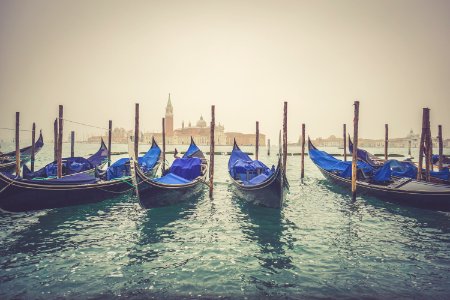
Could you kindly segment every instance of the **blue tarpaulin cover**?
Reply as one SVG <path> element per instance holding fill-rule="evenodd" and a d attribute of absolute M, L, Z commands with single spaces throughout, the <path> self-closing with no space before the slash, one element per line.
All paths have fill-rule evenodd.
<path fill-rule="evenodd" d="M 167 184 L 185 184 L 191 182 L 191 180 L 188 180 L 176 175 L 172 173 L 169 173 L 164 176 L 159 178 L 154 179 L 155 183 L 156 182 Z"/>
<path fill-rule="evenodd" d="M 351 178 L 351 169 L 352 161 L 342 161 L 338 159 L 323 151 L 315 149 L 309 149 L 309 155 L 313 162 L 321 168 L 327 171 L 335 173 L 342 177 L 347 178 Z M 371 174 L 373 171 L 373 167 L 366 163 L 358 160 L 357 164 L 357 168 L 361 170 L 367 174 Z"/>
<path fill-rule="evenodd" d="M 191 136 L 191 143 L 188 149 L 184 154 L 182 158 L 176 158 L 173 162 L 167 173 L 163 176 L 159 178 L 152 179 L 153 181 L 170 185 L 185 184 L 191 182 L 197 178 L 202 175 L 201 169 L 202 159 L 204 159 L 204 154 L 197 146 Z"/>
<path fill-rule="evenodd" d="M 244 185 L 255 185 L 260 184 L 269 179 L 273 174 L 276 168 L 269 169 L 265 164 L 258 160 L 252 160 L 249 155 L 241 151 L 239 147 L 235 143 L 233 150 L 229 159 L 228 166 L 229 172 L 232 178 L 241 180 Z"/>
<path fill-rule="evenodd" d="M 86 171 L 92 169 L 97 166 L 101 165 L 107 158 L 108 151 L 102 139 L 101 145 L 98 151 L 87 159 L 82 157 L 75 157 L 63 158 L 62 160 L 63 176 L 69 175 L 77 173 Z M 55 161 L 34 172 L 32 172 L 25 164 L 23 167 L 23 178 L 27 179 L 57 177 L 57 162 Z"/>
<path fill-rule="evenodd" d="M 193 180 L 199 176 L 201 175 L 201 159 L 196 157 L 192 157 L 194 158 L 179 158 L 175 159 L 170 168 L 169 172 L 176 175 L 188 180 Z"/>
<path fill-rule="evenodd" d="M 433 155 L 432 158 L 432 163 L 437 165 L 439 161 L 439 155 Z M 450 164 L 450 157 L 446 155 L 443 155 L 443 164 Z"/>
<path fill-rule="evenodd" d="M 357 155 L 359 159 L 369 164 L 375 168 L 379 168 L 376 172 L 373 180 L 379 182 L 385 182 L 390 180 L 391 176 L 403 177 L 415 179 L 417 176 L 418 168 L 412 163 L 407 161 L 389 160 L 381 164 L 375 161 L 376 157 L 365 150 L 361 149 L 358 149 Z M 430 176 L 436 178 L 443 180 L 450 181 L 450 175 L 447 168 L 447 171 L 445 167 L 443 171 L 430 171 Z M 440 155 L 433 155 L 432 158 L 433 165 L 437 163 Z M 351 153 L 354 146 L 349 139 L 349 147 Z M 450 162 L 449 158 L 444 155 L 444 164 Z"/>
<path fill-rule="evenodd" d="M 158 161 L 160 156 L 161 150 L 157 144 L 153 141 L 151 148 L 147 152 L 144 156 L 138 158 L 138 162 L 139 166 L 144 173 L 149 172 L 154 168 Z M 108 168 L 106 173 L 107 175 L 107 180 L 111 180 L 116 178 L 120 178 L 124 176 L 130 176 L 129 158 L 121 158 L 109 167 Z"/>
<path fill-rule="evenodd" d="M 430 171 L 430 176 L 444 180 L 450 181 L 450 172 L 448 168 L 445 168 L 441 171 Z"/>
<path fill-rule="evenodd" d="M 93 165 L 86 159 L 82 157 L 73 157 L 69 158 L 63 158 L 62 162 L 63 176 L 69 175 L 89 170 L 93 168 Z M 56 161 L 55 161 L 35 172 L 31 172 L 31 171 L 25 164 L 23 167 L 23 178 L 27 179 L 57 177 L 57 165 Z"/>
<path fill-rule="evenodd" d="M 417 177 L 417 167 L 413 163 L 409 162 L 403 162 L 396 160 L 389 160 L 384 163 L 384 165 L 376 171 L 372 179 L 376 182 L 385 182 L 390 181 L 392 176 L 412 178 L 413 179 Z"/>

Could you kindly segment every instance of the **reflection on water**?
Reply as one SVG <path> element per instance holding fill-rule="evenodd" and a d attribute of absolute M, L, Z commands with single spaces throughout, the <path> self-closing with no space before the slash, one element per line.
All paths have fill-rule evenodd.
<path fill-rule="evenodd" d="M 0 213 L 0 298 L 35 298 L 39 299 L 66 298 L 181 298 L 216 298 L 220 296 L 255 299 L 267 297 L 280 298 L 446 298 L 450 293 L 450 214 L 397 205 L 381 201 L 374 197 L 360 196 L 353 202 L 347 190 L 330 184 L 309 160 L 305 160 L 306 178 L 302 184 L 299 179 L 300 157 L 288 157 L 288 177 L 290 181 L 290 190 L 282 210 L 252 206 L 234 195 L 226 168 L 228 156 L 216 156 L 216 179 L 214 199 L 209 199 L 206 190 L 195 199 L 173 206 L 142 210 L 134 196 L 126 195 L 96 204 L 21 214 Z M 80 155 L 92 153 L 98 145 L 78 145 Z M 260 158 L 269 165 L 275 163 L 276 156 L 267 157 L 264 150 Z M 51 146 L 40 154 L 52 158 Z"/>
<path fill-rule="evenodd" d="M 152 249 L 151 244 L 164 243 L 165 241 L 169 241 L 173 242 L 176 238 L 177 227 L 175 223 L 188 218 L 194 214 L 197 202 L 191 199 L 191 201 L 184 202 L 171 206 L 154 208 L 146 210 L 138 222 L 137 229 L 139 233 L 139 237 L 134 248 L 130 249 L 129 256 L 132 261 L 141 262 L 145 262 L 153 260 L 158 257 L 160 252 L 155 249 Z"/>
<path fill-rule="evenodd" d="M 244 234 L 249 241 L 255 241 L 260 249 L 259 254 L 254 254 L 261 262 L 261 266 L 275 273 L 280 269 L 287 269 L 292 268 L 290 257 L 286 255 L 284 248 L 293 248 L 290 236 L 283 236 L 284 228 L 289 225 L 283 218 L 281 211 L 262 207 L 256 207 L 241 200 L 235 198 L 237 206 L 240 208 L 243 216 L 240 223 Z"/>

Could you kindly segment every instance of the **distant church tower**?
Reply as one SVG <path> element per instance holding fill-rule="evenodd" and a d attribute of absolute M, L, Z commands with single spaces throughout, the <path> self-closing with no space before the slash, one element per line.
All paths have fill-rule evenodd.
<path fill-rule="evenodd" d="M 170 92 L 168 102 L 166 107 L 165 120 L 165 131 L 168 136 L 173 136 L 173 108 L 171 103 Z"/>

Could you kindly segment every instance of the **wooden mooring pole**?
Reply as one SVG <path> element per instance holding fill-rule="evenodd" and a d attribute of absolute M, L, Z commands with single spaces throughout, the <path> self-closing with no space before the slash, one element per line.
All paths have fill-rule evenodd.
<path fill-rule="evenodd" d="M 54 159 L 55 163 L 57 161 L 58 145 L 58 119 L 56 118 L 54 122 Z"/>
<path fill-rule="evenodd" d="M 139 103 L 136 103 L 135 106 L 135 131 L 134 136 L 135 134 L 134 143 L 134 147 L 135 157 L 137 161 L 139 153 L 138 147 L 139 149 Z"/>
<path fill-rule="evenodd" d="M 301 178 L 303 181 L 304 175 L 304 165 L 305 147 L 305 125 L 303 122 L 302 126 L 301 149 Z"/>
<path fill-rule="evenodd" d="M 259 158 L 259 123 L 260 122 L 256 121 L 256 133 L 255 150 L 255 159 L 258 160 Z"/>
<path fill-rule="evenodd" d="M 165 118 L 162 118 L 162 175 L 166 174 L 165 173 L 165 152 L 166 154 L 165 147 Z"/>
<path fill-rule="evenodd" d="M 432 169 L 432 164 L 431 160 L 432 156 L 432 143 L 431 139 L 430 118 L 430 109 L 427 109 L 425 117 L 426 117 L 425 122 L 425 171 L 425 175 L 426 181 L 430 182 L 430 172 Z"/>
<path fill-rule="evenodd" d="M 428 143 L 428 136 L 427 138 L 428 133 L 427 126 L 427 122 L 429 125 L 429 108 L 423 108 L 422 127 L 421 137 L 419 149 L 419 158 L 418 167 L 417 180 L 422 180 L 423 160 L 425 156 L 425 163 L 427 164 L 427 156 L 428 149 L 426 149 L 426 143 Z M 425 176 L 425 179 L 427 179 L 427 176 Z"/>
<path fill-rule="evenodd" d="M 410 139 L 408 142 L 408 154 L 411 158 L 411 145 L 412 143 Z"/>
<path fill-rule="evenodd" d="M 352 162 L 352 182 L 351 186 L 352 190 L 352 199 L 356 201 L 356 195 L 357 167 L 357 163 L 358 141 L 358 133 L 359 111 L 359 101 L 355 101 L 354 104 L 354 119 L 353 123 L 354 127 L 353 141 Z"/>
<path fill-rule="evenodd" d="M 74 157 L 75 155 L 74 151 L 75 143 L 75 132 L 73 131 L 71 131 L 71 157 Z"/>
<path fill-rule="evenodd" d="M 20 153 L 20 138 L 19 134 L 20 128 L 20 112 L 16 112 L 15 125 L 15 148 L 16 164 L 16 168 L 15 173 L 16 171 L 16 176 L 20 177 L 20 164 L 21 160 Z"/>
<path fill-rule="evenodd" d="M 344 154 L 343 152 L 344 156 L 344 161 L 347 161 L 347 139 L 346 128 L 346 124 L 343 124 L 343 146 Z"/>
<path fill-rule="evenodd" d="M 59 105 L 59 115 L 58 122 L 59 120 L 58 129 L 58 139 L 57 168 L 57 177 L 60 178 L 63 176 L 62 163 L 62 155 L 63 135 L 63 105 Z"/>
<path fill-rule="evenodd" d="M 438 165 L 439 171 L 442 171 L 443 167 L 443 140 L 442 129 L 442 125 L 438 125 L 438 138 L 439 154 L 439 158 Z"/>
<path fill-rule="evenodd" d="M 267 151 L 267 155 L 270 156 L 270 139 L 268 139 Z"/>
<path fill-rule="evenodd" d="M 283 117 L 283 162 L 284 174 L 286 174 L 287 168 L 286 164 L 287 162 L 287 110 L 288 104 L 285 100 L 284 104 Z"/>
<path fill-rule="evenodd" d="M 388 136 L 388 124 L 385 124 L 385 133 L 384 150 L 384 158 L 386 162 L 388 159 L 388 145 L 389 141 Z"/>
<path fill-rule="evenodd" d="M 209 195 L 211 199 L 213 197 L 214 181 L 214 162 L 215 142 L 215 105 L 211 105 L 211 113 L 210 134 L 210 156 L 209 177 Z M 258 128 L 258 124 L 257 122 L 257 126 Z"/>
<path fill-rule="evenodd" d="M 32 140 L 31 157 L 31 162 L 30 160 L 31 166 L 31 171 L 34 172 L 35 158 L 35 146 L 36 128 L 35 123 L 33 123 L 32 128 Z"/>
<path fill-rule="evenodd" d="M 108 168 L 111 164 L 111 151 L 112 141 L 112 120 L 109 120 L 108 135 Z"/>

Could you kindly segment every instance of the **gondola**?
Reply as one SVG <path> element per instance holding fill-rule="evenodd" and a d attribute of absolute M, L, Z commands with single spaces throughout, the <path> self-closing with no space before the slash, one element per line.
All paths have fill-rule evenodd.
<path fill-rule="evenodd" d="M 387 180 L 380 180 L 380 177 L 389 174 L 391 175 L 389 167 L 374 172 L 374 168 L 362 161 L 358 161 L 357 174 L 357 191 L 376 196 L 379 200 L 397 202 L 403 204 L 430 209 L 434 209 L 446 211 L 450 211 L 450 186 L 426 182 L 418 181 L 411 178 L 392 176 Z M 317 149 L 308 138 L 309 156 L 314 163 L 325 177 L 332 182 L 339 185 L 350 188 L 351 186 L 351 161 L 346 162 L 339 160 L 325 152 Z"/>
<path fill-rule="evenodd" d="M 0 153 L 0 172 L 12 174 L 15 170 L 16 164 L 16 155 L 15 150 L 7 153 Z M 21 149 L 20 150 L 20 154 L 21 166 L 31 160 L 32 145 Z M 41 150 L 44 145 L 42 133 L 41 131 L 39 137 L 35 142 L 35 155 Z"/>
<path fill-rule="evenodd" d="M 78 173 L 93 173 L 97 167 L 98 169 L 107 162 L 108 154 L 108 149 L 102 138 L 101 143 L 99 150 L 88 158 L 80 157 L 70 157 L 62 159 L 62 176 L 72 175 Z M 22 175 L 24 179 L 52 179 L 56 178 L 57 174 L 57 163 L 58 162 L 54 161 L 48 164 L 37 171 L 33 172 L 24 164 L 23 169 Z"/>
<path fill-rule="evenodd" d="M 197 146 L 191 136 L 191 142 L 189 148 L 184 154 L 182 158 L 176 158 L 167 172 L 162 177 L 156 178 L 150 178 L 143 173 L 141 169 L 135 168 L 136 183 L 138 188 L 139 199 L 140 205 L 144 208 L 149 208 L 170 205 L 185 201 L 200 193 L 204 188 L 206 177 L 206 173 L 208 166 L 207 161 L 202 151 Z"/>
<path fill-rule="evenodd" d="M 277 167 L 273 166 L 270 168 L 258 160 L 252 160 L 246 153 L 242 152 L 234 140 L 233 150 L 228 162 L 228 171 L 237 195 L 248 202 L 258 205 L 273 208 L 278 208 L 282 207 L 286 191 L 288 187 L 288 183 L 283 171 L 280 154 L 279 157 Z"/>
<path fill-rule="evenodd" d="M 4 174 L 0 173 L 0 209 L 12 212 L 18 212 L 56 208 L 98 202 L 123 194 L 127 193 L 134 190 L 129 165 L 122 161 L 124 163 L 115 166 L 110 176 L 107 175 L 108 171 L 114 164 L 103 175 L 84 173 L 77 173 L 72 175 L 68 175 L 61 178 L 48 180 L 38 180 L 18 178 L 8 174 Z M 140 157 L 139 166 L 143 168 L 143 172 L 149 177 L 154 175 L 160 163 L 160 155 L 161 151 L 157 144 L 153 141 L 151 148 L 143 158 Z"/>
<path fill-rule="evenodd" d="M 383 167 L 388 163 L 391 167 L 393 174 L 398 177 L 404 177 L 413 179 L 417 178 L 417 174 L 418 170 L 417 166 L 412 162 L 410 160 L 400 161 L 393 159 L 386 161 L 378 158 L 372 154 L 367 151 L 363 149 L 358 148 L 357 154 L 358 159 L 367 163 L 377 170 Z M 442 184 L 450 184 L 450 173 L 448 165 L 444 165 L 443 170 L 439 171 L 430 171 L 430 177 L 432 182 Z M 349 136 L 349 152 L 352 153 L 353 151 L 353 144 Z M 433 163 L 437 162 L 439 156 L 433 155 Z M 446 158 L 444 155 L 444 163 L 446 162 Z M 425 170 L 422 170 L 422 173 L 425 174 Z"/>

